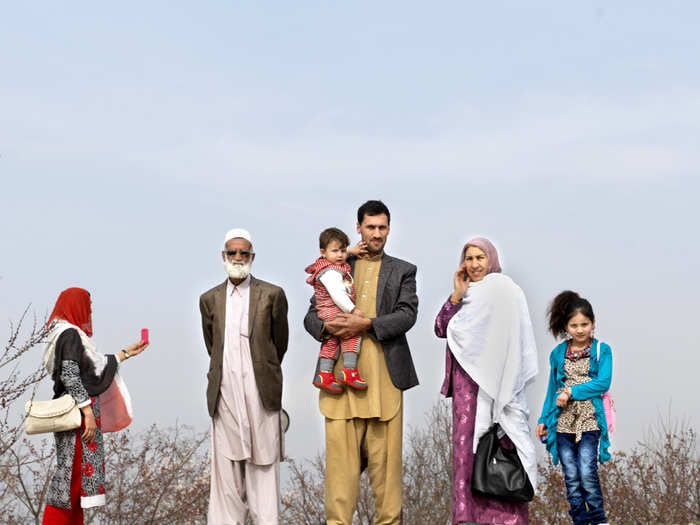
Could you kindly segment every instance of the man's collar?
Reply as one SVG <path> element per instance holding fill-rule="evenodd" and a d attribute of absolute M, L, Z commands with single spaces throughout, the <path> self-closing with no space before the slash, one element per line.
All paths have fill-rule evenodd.
<path fill-rule="evenodd" d="M 249 288 L 250 288 L 251 281 L 251 277 L 250 273 L 242 282 L 236 285 L 230 279 L 227 279 L 227 289 L 230 294 L 234 289 L 239 289 L 241 292 Z"/>
<path fill-rule="evenodd" d="M 362 260 L 371 261 L 377 261 L 381 260 L 384 255 L 383 251 L 375 255 L 371 255 L 367 254 L 365 256 L 361 257 Z"/>

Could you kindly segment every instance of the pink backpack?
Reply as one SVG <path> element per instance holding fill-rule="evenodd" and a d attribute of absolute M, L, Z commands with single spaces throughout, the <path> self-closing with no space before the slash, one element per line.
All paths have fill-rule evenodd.
<path fill-rule="evenodd" d="M 602 393 L 602 400 L 609 434 L 612 436 L 616 429 L 616 412 L 613 400 L 609 392 Z M 599 361 L 599 342 L 596 346 L 596 360 Z"/>

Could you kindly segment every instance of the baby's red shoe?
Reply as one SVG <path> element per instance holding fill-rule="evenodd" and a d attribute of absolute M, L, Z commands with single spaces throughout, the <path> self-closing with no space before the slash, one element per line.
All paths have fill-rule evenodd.
<path fill-rule="evenodd" d="M 343 386 L 336 379 L 333 372 L 327 372 L 319 371 L 316 376 L 313 382 L 313 385 L 320 389 L 321 389 L 330 393 L 337 394 L 343 392 Z"/>
<path fill-rule="evenodd" d="M 343 368 L 339 375 L 338 380 L 342 383 L 346 385 L 355 389 L 361 390 L 365 390 L 368 386 L 367 382 L 360 377 L 359 373 L 357 368 Z"/>

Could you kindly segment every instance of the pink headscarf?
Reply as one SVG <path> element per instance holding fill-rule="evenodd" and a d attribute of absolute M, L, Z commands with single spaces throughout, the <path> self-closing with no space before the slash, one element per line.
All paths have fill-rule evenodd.
<path fill-rule="evenodd" d="M 461 253 L 460 263 L 464 261 L 467 249 L 470 246 L 474 246 L 482 250 L 487 255 L 488 263 L 487 274 L 494 273 L 501 273 L 501 269 L 498 256 L 498 253 L 495 247 L 488 239 L 481 237 L 475 237 L 466 243 Z"/>

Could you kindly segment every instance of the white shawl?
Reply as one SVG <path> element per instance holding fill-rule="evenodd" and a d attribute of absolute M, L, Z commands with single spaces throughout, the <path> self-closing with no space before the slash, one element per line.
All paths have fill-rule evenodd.
<path fill-rule="evenodd" d="M 105 392 L 99 395 L 101 419 L 101 428 L 103 432 L 115 432 L 124 428 L 132 422 L 132 405 L 130 396 L 126 385 L 117 371 L 112 382 Z M 93 363 L 96 374 L 101 375 L 107 365 L 107 357 L 97 351 L 97 347 L 88 335 L 78 327 L 62 319 L 57 321 L 47 335 L 48 341 L 43 358 L 43 363 L 50 377 L 53 373 L 55 349 L 59 336 L 66 330 L 71 328 L 77 330 L 84 348 L 85 356 Z"/>
<path fill-rule="evenodd" d="M 525 296 L 522 290 L 508 277 L 499 273 L 490 273 L 483 280 L 470 283 L 461 308 L 450 320 L 447 330 L 447 337 L 450 350 L 460 365 L 479 386 L 475 421 L 474 452 L 480 438 L 494 422 L 498 422 L 515 445 L 520 458 L 533 486 L 537 487 L 536 453 L 528 422 L 529 413 L 525 392 L 526 386 L 532 382 L 538 371 L 536 343 Z"/>

